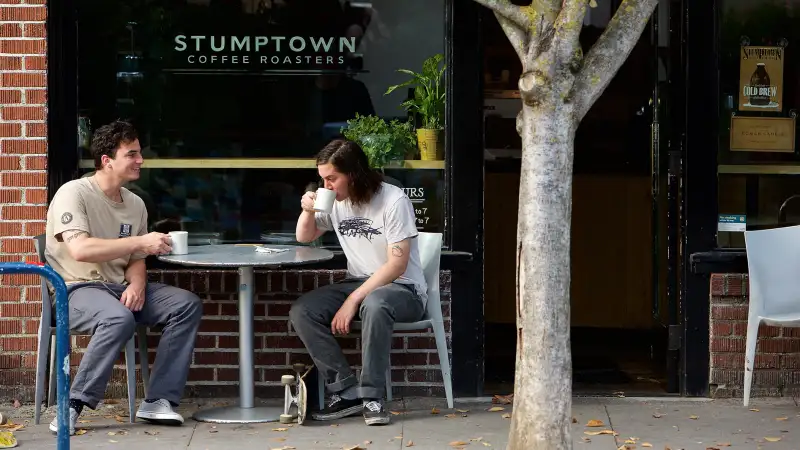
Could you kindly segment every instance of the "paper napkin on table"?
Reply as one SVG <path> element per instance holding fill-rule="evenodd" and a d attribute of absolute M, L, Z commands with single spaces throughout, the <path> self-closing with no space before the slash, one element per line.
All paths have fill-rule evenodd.
<path fill-rule="evenodd" d="M 280 249 L 264 247 L 255 247 L 255 251 L 257 252 L 266 253 L 280 253 L 288 251 L 290 249 Z"/>

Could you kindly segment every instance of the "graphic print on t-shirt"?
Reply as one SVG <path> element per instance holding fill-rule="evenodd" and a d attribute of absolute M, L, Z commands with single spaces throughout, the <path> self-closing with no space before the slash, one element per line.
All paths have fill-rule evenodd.
<path fill-rule="evenodd" d="M 373 221 L 362 217 L 350 217 L 339 222 L 338 232 L 344 237 L 361 237 L 371 241 L 374 236 L 382 234 L 379 228 L 372 227 Z"/>

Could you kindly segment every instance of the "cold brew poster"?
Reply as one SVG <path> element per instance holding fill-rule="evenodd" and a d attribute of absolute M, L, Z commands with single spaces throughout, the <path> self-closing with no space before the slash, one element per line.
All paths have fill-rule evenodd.
<path fill-rule="evenodd" d="M 777 112 L 782 111 L 783 81 L 785 47 L 745 46 L 741 48 L 740 74 L 739 111 L 748 111 Z"/>

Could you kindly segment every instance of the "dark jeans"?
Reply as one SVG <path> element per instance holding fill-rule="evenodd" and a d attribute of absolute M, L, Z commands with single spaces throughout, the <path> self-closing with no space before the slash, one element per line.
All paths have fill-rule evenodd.
<path fill-rule="evenodd" d="M 329 381 L 326 385 L 329 392 L 337 393 L 357 384 L 359 398 L 383 398 L 385 391 L 385 374 L 389 365 L 393 325 L 396 321 L 409 322 L 421 320 L 424 313 L 423 304 L 410 285 L 391 283 L 374 290 L 361 303 L 358 314 L 362 322 L 362 368 L 360 380 L 357 380 L 331 330 L 332 319 L 350 294 L 362 284 L 363 280 L 346 280 L 339 283 L 328 285 L 303 295 L 292 307 L 290 314 L 293 327 L 303 342 L 323 379 Z"/>

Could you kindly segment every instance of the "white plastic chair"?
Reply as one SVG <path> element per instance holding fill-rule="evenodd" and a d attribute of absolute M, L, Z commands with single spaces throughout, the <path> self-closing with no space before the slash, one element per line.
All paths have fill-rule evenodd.
<path fill-rule="evenodd" d="M 745 241 L 747 254 L 749 277 L 749 306 L 746 344 L 744 386 L 744 406 L 748 406 L 751 389 L 759 326 L 763 323 L 773 326 L 800 327 L 800 225 L 780 228 L 745 232 Z"/>
<path fill-rule="evenodd" d="M 439 284 L 442 237 L 442 233 L 419 233 L 417 238 L 421 261 L 427 286 L 427 298 L 426 311 L 421 321 L 409 323 L 394 323 L 394 331 L 407 331 L 429 329 L 433 329 L 438 353 L 447 402 L 449 409 L 454 408 L 450 366 L 441 305 Z M 392 401 L 391 364 L 386 373 L 386 395 L 388 401 Z M 325 381 L 322 376 L 318 376 L 319 400 L 320 407 L 324 407 L 324 401 Z M 361 321 L 353 321 L 351 329 L 361 329 Z"/>

